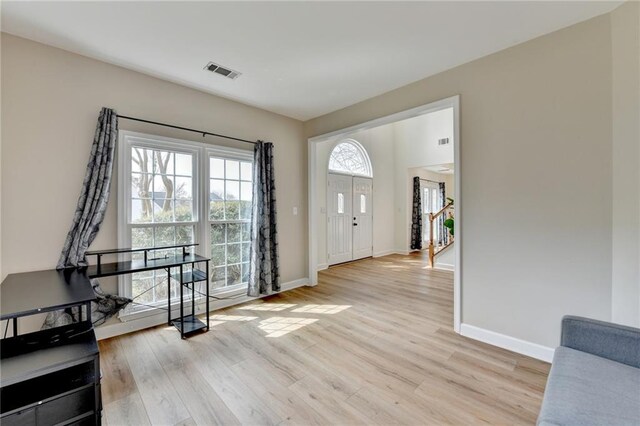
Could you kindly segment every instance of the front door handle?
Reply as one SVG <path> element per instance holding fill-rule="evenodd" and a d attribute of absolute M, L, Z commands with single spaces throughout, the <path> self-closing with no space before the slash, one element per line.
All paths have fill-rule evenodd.
<path fill-rule="evenodd" d="M 353 223 L 353 226 L 358 226 L 358 224 L 357 223 Z"/>

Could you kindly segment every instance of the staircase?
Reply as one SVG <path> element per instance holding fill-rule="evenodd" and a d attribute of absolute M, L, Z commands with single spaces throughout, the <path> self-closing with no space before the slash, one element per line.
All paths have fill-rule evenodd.
<path fill-rule="evenodd" d="M 440 226 L 443 221 L 447 219 L 453 219 L 453 202 L 448 202 L 442 209 L 435 213 L 429 213 L 429 236 L 428 255 L 428 267 L 433 268 L 435 264 L 435 259 L 441 252 L 454 243 L 454 235 L 446 227 L 444 232 L 439 232 L 438 235 L 442 235 L 439 242 L 434 240 L 435 230 L 435 226 Z"/>

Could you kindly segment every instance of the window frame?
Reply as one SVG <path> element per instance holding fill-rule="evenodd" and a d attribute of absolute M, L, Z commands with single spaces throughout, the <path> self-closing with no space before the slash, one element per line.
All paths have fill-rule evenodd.
<path fill-rule="evenodd" d="M 253 149 L 239 149 L 186 140 L 121 130 L 118 133 L 117 158 L 117 176 L 118 180 L 117 197 L 117 239 L 118 247 L 129 247 L 131 243 L 131 226 L 136 224 L 130 223 L 131 199 L 131 146 L 138 146 L 149 149 L 163 149 L 194 155 L 192 176 L 193 214 L 194 221 L 189 222 L 174 222 L 160 223 L 156 225 L 180 225 L 185 224 L 194 226 L 194 243 L 199 245 L 195 251 L 210 258 L 210 236 L 209 205 L 208 201 L 210 180 L 209 159 L 210 155 L 253 162 Z M 166 308 L 166 300 L 156 303 L 158 308 L 138 306 L 120 311 L 119 318 L 126 321 L 157 314 Z M 132 296 L 131 274 L 118 275 L 118 294 L 128 297 Z M 219 295 L 238 294 L 246 290 L 246 284 L 240 284 L 217 289 L 211 292 Z M 172 309 L 180 304 L 177 298 L 172 304 Z M 154 226 L 156 223 L 143 223 L 142 226 Z M 124 260 L 124 255 L 120 255 L 119 260 Z"/>

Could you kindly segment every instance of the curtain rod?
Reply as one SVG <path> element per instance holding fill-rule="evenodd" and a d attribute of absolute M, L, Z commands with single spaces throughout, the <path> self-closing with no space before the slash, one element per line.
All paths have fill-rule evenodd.
<path fill-rule="evenodd" d="M 152 121 L 118 114 L 117 117 L 123 119 L 151 124 L 182 130 L 201 134 L 203 137 L 207 135 L 219 137 L 242 142 L 254 144 L 254 145 L 258 142 L 243 139 L 210 132 L 189 128 L 173 125 L 165 123 Z"/>

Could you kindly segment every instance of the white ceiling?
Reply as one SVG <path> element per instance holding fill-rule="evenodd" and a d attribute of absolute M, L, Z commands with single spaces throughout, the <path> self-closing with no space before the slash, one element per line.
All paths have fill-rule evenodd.
<path fill-rule="evenodd" d="M 431 172 L 443 174 L 449 174 L 453 175 L 454 173 L 454 164 L 452 163 L 448 163 L 444 164 L 427 166 L 422 167 L 422 169 Z"/>
<path fill-rule="evenodd" d="M 508 1 L 486 2 L 248 2 L 11 2 L 4 0 L 2 4 L 2 31 L 34 40 L 298 119 L 305 120 L 331 112 L 502 49 L 607 12 L 615 8 L 621 1 L 520 2 Z M 202 69 L 210 60 L 244 73 L 237 80 L 232 81 Z"/>

